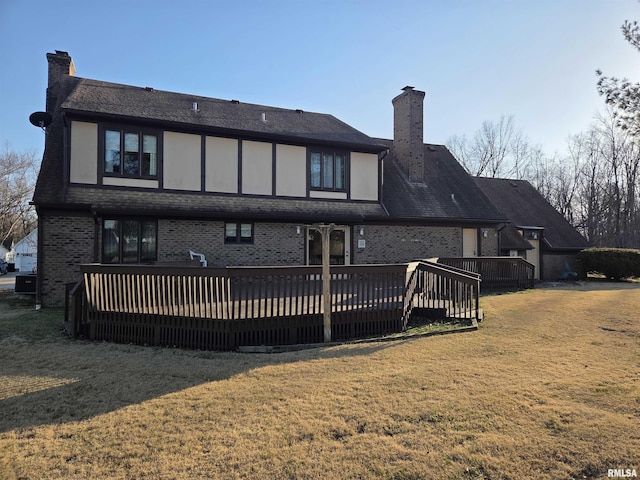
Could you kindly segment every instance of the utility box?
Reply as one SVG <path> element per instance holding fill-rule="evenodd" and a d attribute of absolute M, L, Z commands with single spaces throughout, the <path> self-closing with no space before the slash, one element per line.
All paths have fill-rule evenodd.
<path fill-rule="evenodd" d="M 36 295 L 36 275 L 17 275 L 15 279 L 15 293 L 27 295 Z"/>

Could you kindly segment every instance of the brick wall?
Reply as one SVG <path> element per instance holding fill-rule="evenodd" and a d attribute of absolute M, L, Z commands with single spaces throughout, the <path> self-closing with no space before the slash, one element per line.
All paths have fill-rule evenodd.
<path fill-rule="evenodd" d="M 224 221 L 159 219 L 158 224 L 158 261 L 183 261 L 189 258 L 189 250 L 205 254 L 209 266 L 216 267 L 239 265 L 305 265 L 305 237 L 303 225 L 299 235 L 295 224 L 279 223 L 254 223 L 254 244 L 224 244 Z M 40 224 L 43 251 L 40 257 L 41 289 L 41 301 L 45 306 L 64 305 L 64 285 L 80 278 L 79 264 L 94 262 L 94 244 L 101 245 L 95 237 L 95 224 L 91 215 L 81 216 L 41 215 Z M 460 256 L 462 252 L 462 229 L 457 227 L 393 226 L 377 225 L 356 225 L 352 230 L 352 242 L 351 263 L 358 264 L 389 263 L 402 263 L 416 259 L 443 256 Z M 490 228 L 487 239 L 481 236 L 483 255 L 497 255 L 497 234 Z M 361 238 L 367 242 L 365 248 L 358 248 L 358 242 Z M 360 237 L 360 227 L 364 228 L 364 235 Z"/>
<path fill-rule="evenodd" d="M 352 262 L 368 264 L 373 263 L 402 263 L 416 259 L 440 256 L 460 256 L 462 252 L 462 229 L 455 227 L 396 226 L 370 225 L 362 225 L 364 236 L 359 235 L 360 226 L 356 226 L 353 231 L 355 249 L 352 253 Z M 364 239 L 367 243 L 364 249 L 358 248 L 358 239 Z"/>
<path fill-rule="evenodd" d="M 78 215 L 70 216 L 50 215 L 41 213 L 39 219 L 39 233 L 41 237 L 40 250 L 38 256 L 38 273 L 40 277 L 40 288 L 39 299 L 44 306 L 64 306 L 65 284 L 77 281 L 81 278 L 79 267 L 80 263 L 89 263 L 94 261 L 94 219 L 89 215 L 84 216 Z"/>
<path fill-rule="evenodd" d="M 482 228 L 480 236 L 480 250 L 482 256 L 499 256 L 499 236 L 498 231 L 493 228 Z M 483 232 L 486 232 L 487 236 L 485 237 Z"/>
<path fill-rule="evenodd" d="M 187 259 L 189 250 L 205 254 L 209 266 L 242 265 L 246 266 L 265 265 L 304 265 L 304 227 L 298 235 L 296 225 L 280 223 L 254 223 L 254 244 L 224 244 L 224 221 L 160 220 L 158 224 L 158 261 L 174 261 Z"/>

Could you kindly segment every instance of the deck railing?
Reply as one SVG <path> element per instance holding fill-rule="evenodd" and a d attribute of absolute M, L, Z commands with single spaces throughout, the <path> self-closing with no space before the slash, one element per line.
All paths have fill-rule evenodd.
<path fill-rule="evenodd" d="M 77 333 L 93 339 L 195 348 L 229 350 L 242 345 L 268 345 L 323 342 L 321 267 L 244 267 L 224 268 L 106 265 L 81 265 L 86 299 L 85 322 L 75 321 Z M 402 327 L 403 300 L 405 291 L 406 265 L 363 265 L 332 267 L 332 336 L 334 340 L 364 337 L 399 331 Z"/>
<path fill-rule="evenodd" d="M 405 329 L 412 316 L 439 319 L 455 319 L 469 322 L 480 319 L 479 296 L 481 279 L 480 275 L 430 261 L 413 262 L 409 267 L 410 273 L 407 284 L 403 322 Z"/>
<path fill-rule="evenodd" d="M 202 349 L 232 350 L 242 346 L 318 343 L 324 342 L 321 267 L 249 267 L 207 268 L 188 266 L 109 265 L 81 265 L 82 281 L 68 286 L 66 323 L 69 334 L 97 340 Z M 478 320 L 480 275 L 432 262 L 417 262 L 413 264 L 337 266 L 331 267 L 331 320 L 332 340 L 337 341 L 399 332 L 405 329 L 412 315 L 430 318 Z"/>
<path fill-rule="evenodd" d="M 520 257 L 503 257 L 477 257 L 455 258 L 444 258 L 442 257 L 437 260 L 439 264 L 448 265 L 469 272 L 473 272 L 481 275 L 482 281 L 482 287 L 484 292 L 493 291 L 505 291 L 526 289 L 534 287 L 534 265 Z"/>

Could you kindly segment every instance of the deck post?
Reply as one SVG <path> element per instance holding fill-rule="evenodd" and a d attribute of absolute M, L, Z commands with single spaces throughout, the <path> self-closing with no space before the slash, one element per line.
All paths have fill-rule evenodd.
<path fill-rule="evenodd" d="M 322 265 L 323 307 L 323 316 L 324 338 L 325 343 L 331 342 L 332 335 L 331 328 L 331 286 L 330 263 L 330 233 L 336 228 L 334 223 L 328 225 L 322 224 L 313 226 L 321 232 L 322 244 Z"/>

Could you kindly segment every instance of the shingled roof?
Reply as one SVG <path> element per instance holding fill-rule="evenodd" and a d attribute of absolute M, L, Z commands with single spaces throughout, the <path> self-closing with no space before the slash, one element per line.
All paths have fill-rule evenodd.
<path fill-rule="evenodd" d="M 427 219 L 433 221 L 460 221 L 497 223 L 506 221 L 505 216 L 498 210 L 476 185 L 471 177 L 457 161 L 444 145 L 424 144 L 424 173 L 421 181 L 412 181 L 401 169 L 392 149 L 384 160 L 383 203 L 391 216 L 406 219 Z M 394 143 L 390 140 L 378 139 L 390 148 Z"/>
<path fill-rule="evenodd" d="M 543 197 L 528 181 L 495 178 L 475 177 L 474 181 L 509 220 L 513 224 L 517 227 L 521 226 L 544 227 L 543 240 L 549 249 L 564 250 L 578 250 L 588 247 L 588 243 L 566 219 L 551 205 Z"/>
<path fill-rule="evenodd" d="M 348 222 L 357 222 L 386 216 L 384 209 L 378 202 L 355 202 L 324 200 L 320 199 L 264 197 L 233 195 L 195 195 L 188 193 L 148 191 L 140 190 L 122 190 L 116 197 L 107 189 L 84 186 L 73 186 L 68 189 L 67 200 L 74 204 L 84 204 L 101 214 L 130 214 L 161 215 L 173 217 L 222 218 L 256 218 L 273 220 L 327 222 L 343 221 Z M 169 210 L 166 205 L 172 205 Z"/>
<path fill-rule="evenodd" d="M 201 129 L 208 132 L 249 135 L 270 140 L 282 140 L 324 143 L 352 148 L 359 151 L 380 152 L 385 148 L 370 137 L 331 115 L 326 114 L 279 108 L 200 96 L 125 85 L 75 77 L 78 81 L 75 88 L 62 104 L 62 108 L 68 112 L 121 117 L 160 122 L 164 125 L 178 125 Z"/>
<path fill-rule="evenodd" d="M 408 178 L 391 150 L 384 159 L 383 202 L 320 201 L 316 199 L 291 199 L 218 195 L 193 195 L 183 198 L 175 193 L 123 190 L 117 199 L 118 204 L 103 190 L 81 185 L 66 185 L 61 174 L 64 170 L 63 114 L 75 118 L 105 119 L 153 125 L 204 134 L 238 136 L 244 138 L 307 144 L 324 144 L 362 152 L 379 153 L 391 148 L 393 141 L 371 138 L 331 115 L 265 106 L 87 79 L 69 75 L 59 75 L 51 87 L 53 123 L 48 128 L 48 139 L 34 199 L 39 206 L 91 208 L 114 212 L 124 204 L 141 212 L 161 211 L 170 202 L 173 214 L 245 215 L 285 218 L 308 216 L 319 219 L 353 221 L 364 220 L 377 221 L 497 223 L 505 221 L 505 217 L 488 199 L 445 147 L 441 145 L 424 145 L 424 176 L 417 181 Z"/>

